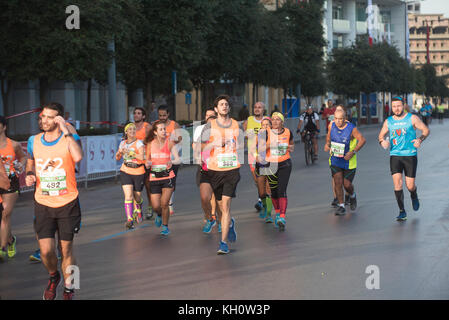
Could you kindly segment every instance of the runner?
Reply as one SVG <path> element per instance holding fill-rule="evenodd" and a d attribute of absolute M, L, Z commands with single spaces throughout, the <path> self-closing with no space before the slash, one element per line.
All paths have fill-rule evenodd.
<path fill-rule="evenodd" d="M 330 98 L 327 103 L 327 107 L 323 110 L 322 117 L 323 120 L 326 120 L 326 125 L 329 130 L 329 126 L 330 122 L 334 119 L 334 113 L 336 109 L 333 104 L 332 100 Z"/>
<path fill-rule="evenodd" d="M 67 267 L 76 265 L 73 249 L 73 235 L 79 231 L 81 224 L 81 217 L 75 173 L 75 163 L 81 161 L 83 156 L 82 150 L 69 131 L 62 116 L 64 112 L 64 107 L 57 103 L 51 103 L 43 107 L 42 116 L 42 127 L 45 132 L 30 137 L 28 141 L 28 152 L 30 157 L 27 162 L 26 186 L 31 186 L 36 182 L 35 199 L 35 218 L 34 225 L 38 238 L 42 261 L 50 276 L 49 281 L 43 296 L 44 300 L 54 300 L 57 295 L 57 287 L 61 278 L 58 268 L 58 262 L 55 250 L 55 233 L 58 232 L 58 240 L 62 253 L 62 264 L 63 276 L 65 280 L 64 300 L 72 300 L 74 293 Z"/>
<path fill-rule="evenodd" d="M 217 254 L 226 254 L 230 252 L 227 241 L 231 242 L 235 242 L 237 238 L 235 227 L 235 219 L 231 217 L 230 206 L 231 208 L 231 201 L 235 196 L 236 188 L 240 178 L 239 170 L 240 166 L 238 151 L 243 149 L 244 145 L 243 138 L 241 135 L 239 125 L 237 121 L 230 118 L 230 97 L 226 95 L 219 95 L 214 102 L 214 109 L 217 114 L 217 118 L 208 123 L 203 129 L 201 138 L 202 142 L 203 152 L 211 151 L 207 163 L 207 167 L 209 175 L 210 183 L 220 207 L 222 215 L 221 221 L 222 229 L 221 240 Z"/>
<path fill-rule="evenodd" d="M 201 133 L 205 125 L 205 124 L 196 128 L 194 135 L 194 139 L 193 147 L 195 158 L 195 163 L 199 164 L 197 172 L 197 184 L 199 187 L 201 199 L 201 204 L 204 212 L 205 224 L 203 228 L 203 232 L 208 234 L 217 223 L 218 220 L 218 229 L 221 230 L 221 213 L 211 186 L 207 166 L 207 160 L 210 154 L 210 151 L 206 152 L 201 152 Z M 208 123 L 217 118 L 216 114 L 213 107 L 206 110 L 205 118 L 205 122 Z"/>
<path fill-rule="evenodd" d="M 133 113 L 134 123 L 136 127 L 136 138 L 144 143 L 145 140 L 152 126 L 146 121 L 146 112 L 144 108 L 140 107 L 136 107 Z M 150 172 L 143 166 L 145 173 L 145 177 L 144 181 L 148 202 L 147 214 L 146 212 L 145 216 L 146 220 L 151 220 L 153 216 L 153 211 L 151 205 L 151 198 L 149 181 L 148 177 Z M 133 205 L 135 209 L 133 210 L 138 211 L 135 200 Z"/>
<path fill-rule="evenodd" d="M 248 161 L 250 168 L 256 187 L 257 187 L 257 178 L 255 174 L 255 166 L 256 152 L 250 152 L 251 149 L 255 151 L 255 143 L 257 136 L 258 132 L 261 127 L 261 122 L 265 112 L 265 104 L 262 102 L 255 102 L 253 109 L 253 116 L 249 116 L 243 123 L 243 129 L 247 138 L 248 154 Z M 263 207 L 262 201 L 259 196 L 258 202 L 254 205 L 257 211 L 261 211 Z"/>
<path fill-rule="evenodd" d="M 421 107 L 420 112 L 422 119 L 423 123 L 427 126 L 430 124 L 430 120 L 432 107 L 430 105 L 430 108 L 429 107 L 430 104 L 427 101 L 427 104 L 422 103 L 422 109 Z M 429 112 L 429 108 L 430 110 Z"/>
<path fill-rule="evenodd" d="M 73 136 L 75 140 L 79 145 L 82 149 L 82 145 L 80 137 L 77 133 L 76 129 L 67 121 L 65 121 L 68 130 Z M 41 258 L 40 249 L 36 249 L 29 257 L 29 260 L 33 262 L 41 262 Z M 39 114 L 38 119 L 38 123 L 39 129 L 42 133 L 44 131 L 42 127 L 42 110 Z M 57 257 L 59 261 L 61 258 L 61 249 L 59 246 L 59 241 L 58 246 Z M 80 166 L 78 162 L 75 167 L 75 172 L 77 172 L 77 167 Z M 38 242 L 38 238 L 36 234 L 36 239 Z"/>
<path fill-rule="evenodd" d="M 158 228 L 162 225 L 161 235 L 167 235 L 171 232 L 168 227 L 169 219 L 169 201 L 171 196 L 174 191 L 174 182 L 175 174 L 173 168 L 174 163 L 180 163 L 180 159 L 174 142 L 167 137 L 165 122 L 156 121 L 153 125 L 146 142 L 147 147 L 146 154 L 146 167 L 151 169 L 150 174 L 150 179 L 151 201 L 153 209 L 157 215 L 155 220 L 155 224 Z M 171 155 L 173 155 L 174 161 L 171 161 Z"/>
<path fill-rule="evenodd" d="M 445 107 L 442 100 L 441 102 L 440 100 L 440 105 L 439 103 L 437 107 L 438 111 L 438 115 L 439 123 L 442 124 L 444 119 L 444 113 L 446 108 Z"/>
<path fill-rule="evenodd" d="M 120 179 L 125 198 L 124 204 L 127 221 L 125 225 L 127 229 L 134 229 L 134 223 L 142 223 L 142 206 L 143 200 L 141 197 L 141 192 L 143 189 L 145 174 L 144 162 L 145 163 L 144 143 L 136 137 L 136 127 L 134 123 L 130 123 L 125 126 L 124 131 L 125 136 L 124 140 L 120 143 L 119 148 L 116 154 L 116 160 L 118 161 L 123 157 L 124 161 L 120 169 Z"/>
<path fill-rule="evenodd" d="M 6 173 L 4 166 L 0 166 L 0 188 L 7 190 L 10 189 L 11 185 L 10 186 L 10 181 Z M 0 262 L 7 261 L 8 259 L 8 252 L 6 247 L 1 247 L 0 250 Z M 3 210 L 3 202 L 1 194 L 0 197 L 0 223 L 4 223 L 2 222 Z"/>
<path fill-rule="evenodd" d="M 279 231 L 284 231 L 286 224 L 286 213 L 288 201 L 287 194 L 287 188 L 292 168 L 292 162 L 289 154 L 294 151 L 294 146 L 293 135 L 288 128 L 284 128 L 284 117 L 281 113 L 277 112 L 272 114 L 272 129 L 264 130 L 259 137 L 258 141 L 259 161 L 259 174 L 266 175 L 270 188 L 272 202 L 276 212 L 275 223 L 275 227 L 279 227 Z"/>
<path fill-rule="evenodd" d="M 346 211 L 345 207 L 343 186 L 349 196 L 351 210 L 355 210 L 357 206 L 356 194 L 352 182 L 355 176 L 357 163 L 356 153 L 362 148 L 366 141 L 363 136 L 354 125 L 345 119 L 346 113 L 340 109 L 337 109 L 334 114 L 334 119 L 326 139 L 325 151 L 330 153 L 330 158 L 329 162 L 335 188 L 335 192 L 338 200 L 338 205 L 335 215 L 344 215 Z"/>
<path fill-rule="evenodd" d="M 262 200 L 263 208 L 259 217 L 265 219 L 265 223 L 273 223 L 273 220 L 271 216 L 273 205 L 271 197 L 271 192 L 266 175 L 260 175 L 260 164 L 262 160 L 258 155 L 257 150 L 256 151 L 256 168 L 255 172 L 257 179 L 257 184 L 259 196 Z M 272 121 L 270 117 L 263 117 L 261 125 L 256 142 L 256 148 L 259 149 L 259 140 L 263 138 L 267 131 L 272 128 Z"/>
<path fill-rule="evenodd" d="M 0 156 L 7 175 L 10 181 L 10 188 L 6 190 L 4 189 L 0 189 L 0 194 L 2 197 L 2 203 L 3 207 L 0 234 L 0 248 L 7 248 L 9 258 L 13 258 L 16 254 L 16 237 L 11 234 L 11 216 L 20 191 L 20 187 L 19 176 L 25 168 L 26 162 L 27 161 L 26 156 L 22 149 L 21 145 L 17 142 L 10 139 L 6 136 L 7 123 L 5 117 L 0 116 Z"/>
<path fill-rule="evenodd" d="M 182 141 L 182 137 L 179 133 L 174 134 L 175 130 L 180 128 L 180 125 L 175 121 L 169 119 L 170 114 L 168 110 L 168 105 L 160 105 L 158 109 L 158 114 L 160 122 L 165 124 L 167 138 L 173 141 L 177 148 L 178 155 L 181 156 L 181 151 L 182 153 L 180 142 Z M 173 182 L 174 189 L 171 197 L 169 207 L 170 215 L 174 215 L 174 195 L 176 188 L 176 180 L 178 172 L 180 165 L 180 161 L 178 165 L 173 163 L 173 169 L 175 176 Z M 172 153 L 172 162 L 174 159 Z"/>
<path fill-rule="evenodd" d="M 400 212 L 396 219 L 399 221 L 406 221 L 407 215 L 404 206 L 403 181 L 402 177 L 405 173 L 405 183 L 410 193 L 413 207 L 416 212 L 420 205 L 417 193 L 417 189 L 415 181 L 417 166 L 417 149 L 428 136 L 430 132 L 426 125 L 415 115 L 405 112 L 402 97 L 396 97 L 392 99 L 392 115 L 385 121 L 378 137 L 379 142 L 384 149 L 390 148 L 390 168 L 394 185 L 394 192 Z M 416 139 L 416 129 L 422 131 L 422 135 Z M 388 133 L 389 137 L 385 138 Z"/>
<path fill-rule="evenodd" d="M 300 114 L 299 121 L 296 133 L 300 132 L 304 122 L 304 128 L 301 133 L 302 141 L 304 142 L 305 131 L 309 131 L 312 135 L 314 150 L 314 160 L 318 160 L 318 149 L 317 136 L 320 131 L 319 116 L 313 109 L 313 108 L 310 104 L 304 113 Z"/>

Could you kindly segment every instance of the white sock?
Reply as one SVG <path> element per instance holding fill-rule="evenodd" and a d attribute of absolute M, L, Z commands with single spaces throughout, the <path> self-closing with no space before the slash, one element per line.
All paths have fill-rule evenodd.
<path fill-rule="evenodd" d="M 355 198 L 356 197 L 356 193 L 355 192 L 351 195 L 350 196 L 351 198 Z"/>
<path fill-rule="evenodd" d="M 345 208 L 345 204 L 343 203 L 339 204 L 340 207 Z"/>

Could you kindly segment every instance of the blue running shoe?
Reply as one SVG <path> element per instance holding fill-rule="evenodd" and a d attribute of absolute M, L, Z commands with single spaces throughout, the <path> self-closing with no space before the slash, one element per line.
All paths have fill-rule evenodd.
<path fill-rule="evenodd" d="M 222 254 L 228 254 L 229 252 L 229 248 L 226 242 L 220 241 L 219 250 L 218 248 L 217 254 L 221 255 Z"/>
<path fill-rule="evenodd" d="M 221 223 L 218 223 L 218 232 L 221 233 L 222 232 Z"/>
<path fill-rule="evenodd" d="M 265 223 L 273 223 L 273 220 L 271 216 L 272 215 L 268 216 L 265 218 Z"/>
<path fill-rule="evenodd" d="M 278 228 L 279 226 L 279 231 L 285 231 L 285 228 L 286 222 L 284 218 L 280 217 L 277 222 Z"/>
<path fill-rule="evenodd" d="M 256 202 L 255 207 L 257 211 L 261 211 L 263 207 L 263 204 L 261 200 L 259 199 L 257 203 Z"/>
<path fill-rule="evenodd" d="M 168 226 L 163 225 L 162 227 L 162 231 L 160 232 L 161 234 L 166 236 L 170 234 L 170 230 L 169 230 Z"/>
<path fill-rule="evenodd" d="M 207 220 L 207 221 L 204 227 L 203 228 L 203 232 L 207 234 L 209 234 L 214 226 L 216 225 L 216 221 L 214 220 Z"/>
<path fill-rule="evenodd" d="M 237 236 L 235 228 L 235 222 L 234 218 L 231 218 L 231 224 L 229 230 L 228 236 L 228 240 L 231 242 L 235 242 L 237 238 Z"/>
<path fill-rule="evenodd" d="M 274 227 L 277 228 L 278 228 L 278 221 L 280 217 L 280 215 L 278 214 L 276 214 L 274 223 Z"/>
<path fill-rule="evenodd" d="M 160 226 L 161 228 L 162 222 L 162 217 L 158 215 L 157 214 L 155 221 L 155 226 L 159 228 Z"/>
<path fill-rule="evenodd" d="M 407 220 L 407 215 L 405 211 L 401 211 L 399 215 L 399 216 L 396 217 L 397 221 L 403 221 Z"/>
<path fill-rule="evenodd" d="M 418 198 L 413 199 L 412 197 L 412 204 L 414 211 L 418 211 L 419 207 L 420 207 L 420 203 Z"/>
<path fill-rule="evenodd" d="M 41 260 L 40 249 L 37 249 L 33 254 L 29 256 L 29 260 L 32 261 L 37 262 L 41 262 Z"/>

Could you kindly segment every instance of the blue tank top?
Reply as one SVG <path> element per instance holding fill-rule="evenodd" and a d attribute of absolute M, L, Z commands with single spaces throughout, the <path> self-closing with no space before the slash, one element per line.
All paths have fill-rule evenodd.
<path fill-rule="evenodd" d="M 330 165 L 345 169 L 354 169 L 356 166 L 356 160 L 355 156 L 350 160 L 345 160 L 344 155 L 349 152 L 352 132 L 355 126 L 351 123 L 347 123 L 346 127 L 343 129 L 339 129 L 334 122 L 331 128 L 330 138 L 331 140 L 331 154 Z"/>
<path fill-rule="evenodd" d="M 408 113 L 404 118 L 400 120 L 395 120 L 392 115 L 387 119 L 390 139 L 390 156 L 416 156 L 417 150 L 414 146 L 412 140 L 416 139 L 416 131 L 412 123 L 412 113 Z"/>

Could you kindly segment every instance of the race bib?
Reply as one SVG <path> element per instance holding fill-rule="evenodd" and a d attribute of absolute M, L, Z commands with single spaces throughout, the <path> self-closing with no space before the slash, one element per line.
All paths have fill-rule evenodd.
<path fill-rule="evenodd" d="M 161 172 L 167 170 L 167 165 L 153 165 L 151 168 L 152 171 L 157 172 Z"/>
<path fill-rule="evenodd" d="M 345 145 L 345 144 L 335 142 L 331 142 L 331 151 L 333 156 L 336 157 L 342 158 L 344 157 Z"/>
<path fill-rule="evenodd" d="M 271 154 L 274 156 L 278 157 L 286 155 L 288 147 L 288 143 L 279 143 L 277 146 L 271 149 Z"/>
<path fill-rule="evenodd" d="M 63 195 L 68 193 L 66 181 L 66 173 L 64 169 L 55 169 L 51 171 L 45 171 L 40 174 L 40 181 L 41 185 L 42 195 L 51 196 L 56 196 Z"/>
<path fill-rule="evenodd" d="M 235 168 L 237 167 L 237 154 L 235 153 L 224 153 L 226 154 L 221 154 L 217 155 L 217 162 L 218 168 L 224 169 Z"/>

